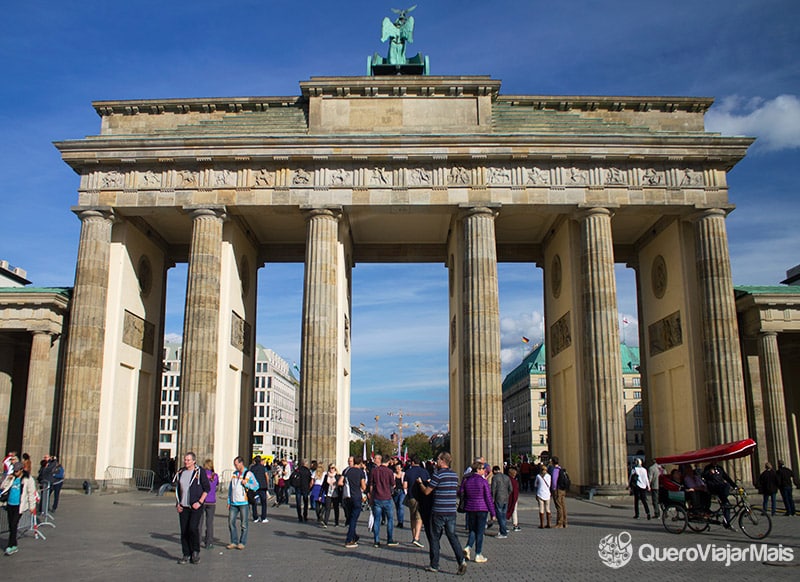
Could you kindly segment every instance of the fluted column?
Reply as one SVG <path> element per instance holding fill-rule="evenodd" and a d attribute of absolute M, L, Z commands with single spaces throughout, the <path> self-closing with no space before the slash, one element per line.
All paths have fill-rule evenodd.
<path fill-rule="evenodd" d="M 496 245 L 494 222 L 496 212 L 486 207 L 477 207 L 469 210 L 463 218 L 464 240 L 464 266 L 463 293 L 464 309 L 463 352 L 465 461 L 470 462 L 475 456 L 484 456 L 491 464 L 500 464 L 503 458 L 502 388 L 500 346 L 499 296 Z"/>
<path fill-rule="evenodd" d="M 64 401 L 60 458 L 75 482 L 81 483 L 85 479 L 93 480 L 97 473 L 102 473 L 105 467 L 96 467 L 97 442 L 98 436 L 109 273 L 110 248 L 113 214 L 110 210 L 93 209 L 78 212 L 82 223 L 79 243 L 75 282 L 72 298 L 64 376 Z"/>
<path fill-rule="evenodd" d="M 51 334 L 43 331 L 33 331 L 29 368 L 24 424 L 23 431 L 23 449 L 30 454 L 32 459 L 41 459 L 45 453 L 51 453 L 50 447 L 52 433 L 54 402 L 54 386 L 49 382 L 50 368 Z"/>
<path fill-rule="evenodd" d="M 582 343 L 584 390 L 587 398 L 589 425 L 589 480 L 601 495 L 620 492 L 627 484 L 626 474 L 627 460 L 623 398 L 617 301 L 611 221 L 611 212 L 605 208 L 593 208 L 579 214 L 581 239 L 582 303 L 584 327 Z"/>
<path fill-rule="evenodd" d="M 763 400 L 763 406 L 768 460 L 776 467 L 778 460 L 786 461 L 789 456 L 789 436 L 787 424 L 784 390 L 776 332 L 761 332 L 758 337 L 759 370 Z"/>
<path fill-rule="evenodd" d="M 17 447 L 17 445 L 7 441 L 9 421 L 11 410 L 11 399 L 13 372 L 16 346 L 14 342 L 8 341 L 0 338 L 0 448 L 2 448 L 4 454 L 12 447 Z"/>
<path fill-rule="evenodd" d="M 199 459 L 213 458 L 216 403 L 218 379 L 218 348 L 220 308 L 222 237 L 225 217 L 224 210 L 216 208 L 200 208 L 192 210 L 192 233 L 188 269 L 181 371 L 180 406 L 180 429 L 178 437 L 178 456 L 188 451 L 194 451 Z"/>
<path fill-rule="evenodd" d="M 330 209 L 314 209 L 307 213 L 307 225 L 301 345 L 301 378 L 298 399 L 299 421 L 299 437 L 298 450 L 301 458 L 317 460 L 326 464 L 336 461 L 336 425 L 338 362 L 337 356 L 339 315 L 337 298 L 339 257 L 338 250 L 339 211 Z"/>
<path fill-rule="evenodd" d="M 706 400 L 708 405 L 710 446 L 747 438 L 743 376 L 734 296 L 725 222 L 725 212 L 720 209 L 711 209 L 702 213 L 695 222 L 696 253 L 699 290 L 701 297 L 703 356 Z M 744 471 L 744 464 L 739 462 L 737 477 L 749 477 Z"/>

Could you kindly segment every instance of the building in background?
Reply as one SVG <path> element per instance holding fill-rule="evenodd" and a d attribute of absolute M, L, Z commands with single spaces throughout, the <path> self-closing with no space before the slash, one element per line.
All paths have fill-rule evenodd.
<path fill-rule="evenodd" d="M 529 459 L 538 460 L 543 457 L 545 461 L 549 458 L 547 377 L 546 372 L 546 352 L 544 344 L 537 344 L 518 366 L 507 375 L 503 382 L 503 428 L 504 458 L 527 455 Z M 621 344 L 620 351 L 622 366 L 623 396 L 626 431 L 627 454 L 629 458 L 644 455 L 644 417 L 640 371 L 639 348 Z"/>
<path fill-rule="evenodd" d="M 270 349 L 256 344 L 256 355 L 252 435 L 252 454 L 266 457 L 270 460 L 277 458 L 295 459 L 297 455 L 296 418 L 296 394 L 299 383 L 288 363 Z M 177 454 L 177 434 L 179 423 L 179 402 L 181 362 L 181 343 L 165 342 L 159 424 L 159 457 L 174 458 Z"/>

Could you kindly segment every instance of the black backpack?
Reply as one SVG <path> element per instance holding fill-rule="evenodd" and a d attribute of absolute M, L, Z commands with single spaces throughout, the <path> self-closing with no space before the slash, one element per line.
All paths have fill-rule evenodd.
<path fill-rule="evenodd" d="M 571 481 L 569 476 L 566 470 L 561 466 L 559 473 L 557 484 L 557 489 L 562 490 L 569 490 L 571 485 Z"/>
<path fill-rule="evenodd" d="M 291 486 L 296 489 L 300 488 L 301 483 L 301 479 L 299 474 L 297 470 L 294 470 L 290 476 L 289 481 L 290 486 Z"/>

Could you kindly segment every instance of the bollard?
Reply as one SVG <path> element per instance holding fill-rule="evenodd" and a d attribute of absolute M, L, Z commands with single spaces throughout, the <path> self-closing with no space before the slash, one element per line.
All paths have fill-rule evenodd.
<path fill-rule="evenodd" d="M 92 491 L 92 489 L 91 485 L 88 481 L 84 481 L 82 485 L 85 493 L 87 495 L 91 495 Z"/>
<path fill-rule="evenodd" d="M 590 488 L 588 494 L 588 498 L 590 501 L 594 499 L 593 498 L 596 492 L 596 488 Z"/>

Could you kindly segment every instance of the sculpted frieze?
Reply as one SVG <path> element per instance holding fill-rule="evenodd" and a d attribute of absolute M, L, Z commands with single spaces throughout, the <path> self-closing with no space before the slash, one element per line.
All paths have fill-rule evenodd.
<path fill-rule="evenodd" d="M 642 185 L 649 186 L 659 186 L 663 184 L 664 180 L 663 174 L 659 172 L 652 168 L 647 168 L 642 175 Z"/>
<path fill-rule="evenodd" d="M 703 185 L 703 173 L 687 168 L 679 171 L 679 178 L 678 185 L 682 187 L 694 187 Z"/>
<path fill-rule="evenodd" d="M 124 183 L 124 175 L 115 170 L 103 174 L 101 180 L 101 184 L 103 188 L 119 188 L 123 187 Z"/>
<path fill-rule="evenodd" d="M 368 184 L 371 186 L 392 186 L 392 175 L 391 170 L 388 170 L 384 167 L 374 167 L 370 172 Z"/>
<path fill-rule="evenodd" d="M 176 175 L 177 187 L 190 188 L 194 187 L 198 185 L 198 178 L 196 173 L 190 170 L 179 170 Z"/>
<path fill-rule="evenodd" d="M 254 173 L 254 183 L 255 187 L 263 188 L 266 187 L 273 187 L 275 184 L 275 177 L 274 172 L 264 169 L 260 169 Z"/>
<path fill-rule="evenodd" d="M 236 186 L 236 180 L 237 176 L 236 172 L 226 169 L 221 170 L 215 170 L 215 179 L 214 183 L 216 187 Z"/>
<path fill-rule="evenodd" d="M 489 167 L 487 173 L 487 182 L 491 185 L 506 185 L 511 183 L 511 170 L 503 167 Z"/>
<path fill-rule="evenodd" d="M 565 175 L 565 185 L 588 185 L 588 170 L 574 167 L 566 168 Z"/>
<path fill-rule="evenodd" d="M 352 174 L 350 171 L 340 168 L 329 171 L 329 182 L 328 182 L 330 186 L 352 186 L 353 183 Z"/>
<path fill-rule="evenodd" d="M 448 184 L 453 185 L 461 185 L 459 186 L 469 185 L 471 181 L 470 176 L 470 172 L 464 167 L 456 166 L 450 168 L 448 175 Z"/>
<path fill-rule="evenodd" d="M 527 169 L 527 178 L 526 183 L 530 185 L 549 185 L 551 182 L 550 171 L 546 169 L 542 169 L 537 167 Z"/>
<path fill-rule="evenodd" d="M 304 169 L 298 169 L 294 171 L 292 178 L 292 185 L 312 185 L 312 175 Z"/>
<path fill-rule="evenodd" d="M 408 184 L 414 186 L 426 186 L 432 184 L 432 176 L 429 170 L 422 168 L 413 168 L 409 170 L 408 177 Z"/>
<path fill-rule="evenodd" d="M 147 171 L 138 173 L 138 186 L 142 188 L 159 188 L 161 185 L 161 174 L 150 170 Z"/>
<path fill-rule="evenodd" d="M 617 167 L 612 167 L 604 170 L 604 183 L 608 185 L 623 185 L 628 183 L 627 175 L 625 171 Z"/>

